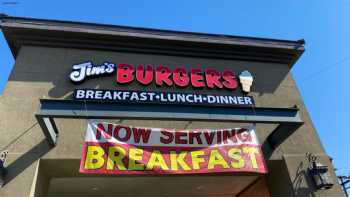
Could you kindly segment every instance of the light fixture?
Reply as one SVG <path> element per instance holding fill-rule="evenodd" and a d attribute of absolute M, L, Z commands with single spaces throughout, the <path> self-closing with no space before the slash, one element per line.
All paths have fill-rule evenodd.
<path fill-rule="evenodd" d="M 307 154 L 307 155 L 309 162 L 309 168 L 308 170 L 311 177 L 314 183 L 314 184 L 317 189 L 324 189 L 322 190 L 333 188 L 331 187 L 335 184 L 334 183 L 329 173 L 329 167 L 326 165 L 324 165 L 317 161 L 318 159 L 318 157 L 310 153 Z"/>
<path fill-rule="evenodd" d="M 8 153 L 8 151 L 1 151 L 0 154 L 0 188 L 4 186 L 5 182 L 5 180 L 4 179 L 7 172 L 7 171 L 4 165 L 5 165 L 5 163 Z"/>

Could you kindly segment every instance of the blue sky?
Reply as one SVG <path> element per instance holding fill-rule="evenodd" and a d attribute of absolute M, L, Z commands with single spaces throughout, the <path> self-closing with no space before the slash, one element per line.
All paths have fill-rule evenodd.
<path fill-rule="evenodd" d="M 285 1 L 277 0 L 263 1 L 259 0 L 245 1 L 220 0 L 216 1 L 210 0 L 166 0 L 158 1 L 142 0 L 134 1 L 128 0 L 102 1 L 74 1 L 62 0 L 58 1 L 36 0 L 0 0 L 0 12 L 15 16 L 66 20 L 101 23 L 145 27 L 211 33 L 297 40 L 302 38 L 306 39 L 306 51 L 298 62 L 294 65 L 292 72 L 300 90 L 310 114 L 328 154 L 334 158 L 335 167 L 339 169 L 338 174 L 350 174 L 350 141 L 350 130 L 347 126 L 350 122 L 350 78 L 348 74 L 350 70 L 350 24 L 350 0 L 297 0 Z M 2 34 L 0 36 L 0 93 L 3 89 L 14 61 Z M 3 3 L 3 2 L 18 2 L 16 5 Z"/>

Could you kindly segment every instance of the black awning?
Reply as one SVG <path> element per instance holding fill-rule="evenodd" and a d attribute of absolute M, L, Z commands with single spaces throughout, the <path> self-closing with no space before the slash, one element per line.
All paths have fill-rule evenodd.
<path fill-rule="evenodd" d="M 278 124 L 275 130 L 273 130 L 262 144 L 262 148 L 264 152 L 265 157 L 269 158 L 274 149 L 286 139 L 304 123 L 300 118 L 298 108 L 276 108 L 254 107 L 210 107 L 198 106 L 176 105 L 153 104 L 117 103 L 89 101 L 65 100 L 58 100 L 40 99 L 41 105 L 39 113 L 35 115 L 49 143 L 55 147 L 59 131 L 55 123 L 55 118 L 90 119 L 119 119 L 123 118 L 142 119 L 177 120 L 200 121 L 215 121 L 230 122 L 253 123 Z"/>

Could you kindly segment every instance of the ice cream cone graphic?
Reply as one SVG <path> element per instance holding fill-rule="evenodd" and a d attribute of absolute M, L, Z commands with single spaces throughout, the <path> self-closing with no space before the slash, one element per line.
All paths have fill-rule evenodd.
<path fill-rule="evenodd" d="M 248 91 L 249 93 L 253 82 L 253 77 L 250 72 L 245 70 L 246 71 L 241 72 L 241 74 L 239 76 L 240 82 L 242 86 L 244 92 L 248 93 Z"/>

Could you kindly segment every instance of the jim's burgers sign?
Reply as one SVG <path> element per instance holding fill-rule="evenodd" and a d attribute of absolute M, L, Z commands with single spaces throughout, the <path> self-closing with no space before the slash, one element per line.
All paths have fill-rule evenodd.
<path fill-rule="evenodd" d="M 104 62 L 103 64 L 97 65 L 90 61 L 73 65 L 70 75 L 71 81 L 75 83 L 82 83 L 86 80 L 107 75 L 115 75 L 115 80 L 116 84 L 126 86 L 131 83 L 137 83 L 144 86 L 155 84 L 159 87 L 177 87 L 182 88 L 191 87 L 195 89 L 199 89 L 203 88 L 221 90 L 225 89 L 234 92 L 241 86 L 244 93 L 249 93 L 253 82 L 253 77 L 249 71 L 243 71 L 237 76 L 233 70 L 227 70 L 219 71 L 213 68 L 194 68 L 176 67 L 172 69 L 168 66 L 164 65 L 159 65 L 141 64 L 135 65 L 123 63 L 117 64 L 109 62 Z M 101 100 L 115 102 L 132 102 L 153 103 L 180 104 L 219 105 L 240 106 L 250 106 L 254 105 L 253 98 L 245 95 L 239 96 L 234 94 L 230 95 L 204 94 L 176 92 L 171 91 L 167 92 L 137 91 L 87 89 L 76 89 L 74 93 L 74 99 L 83 100 Z"/>

